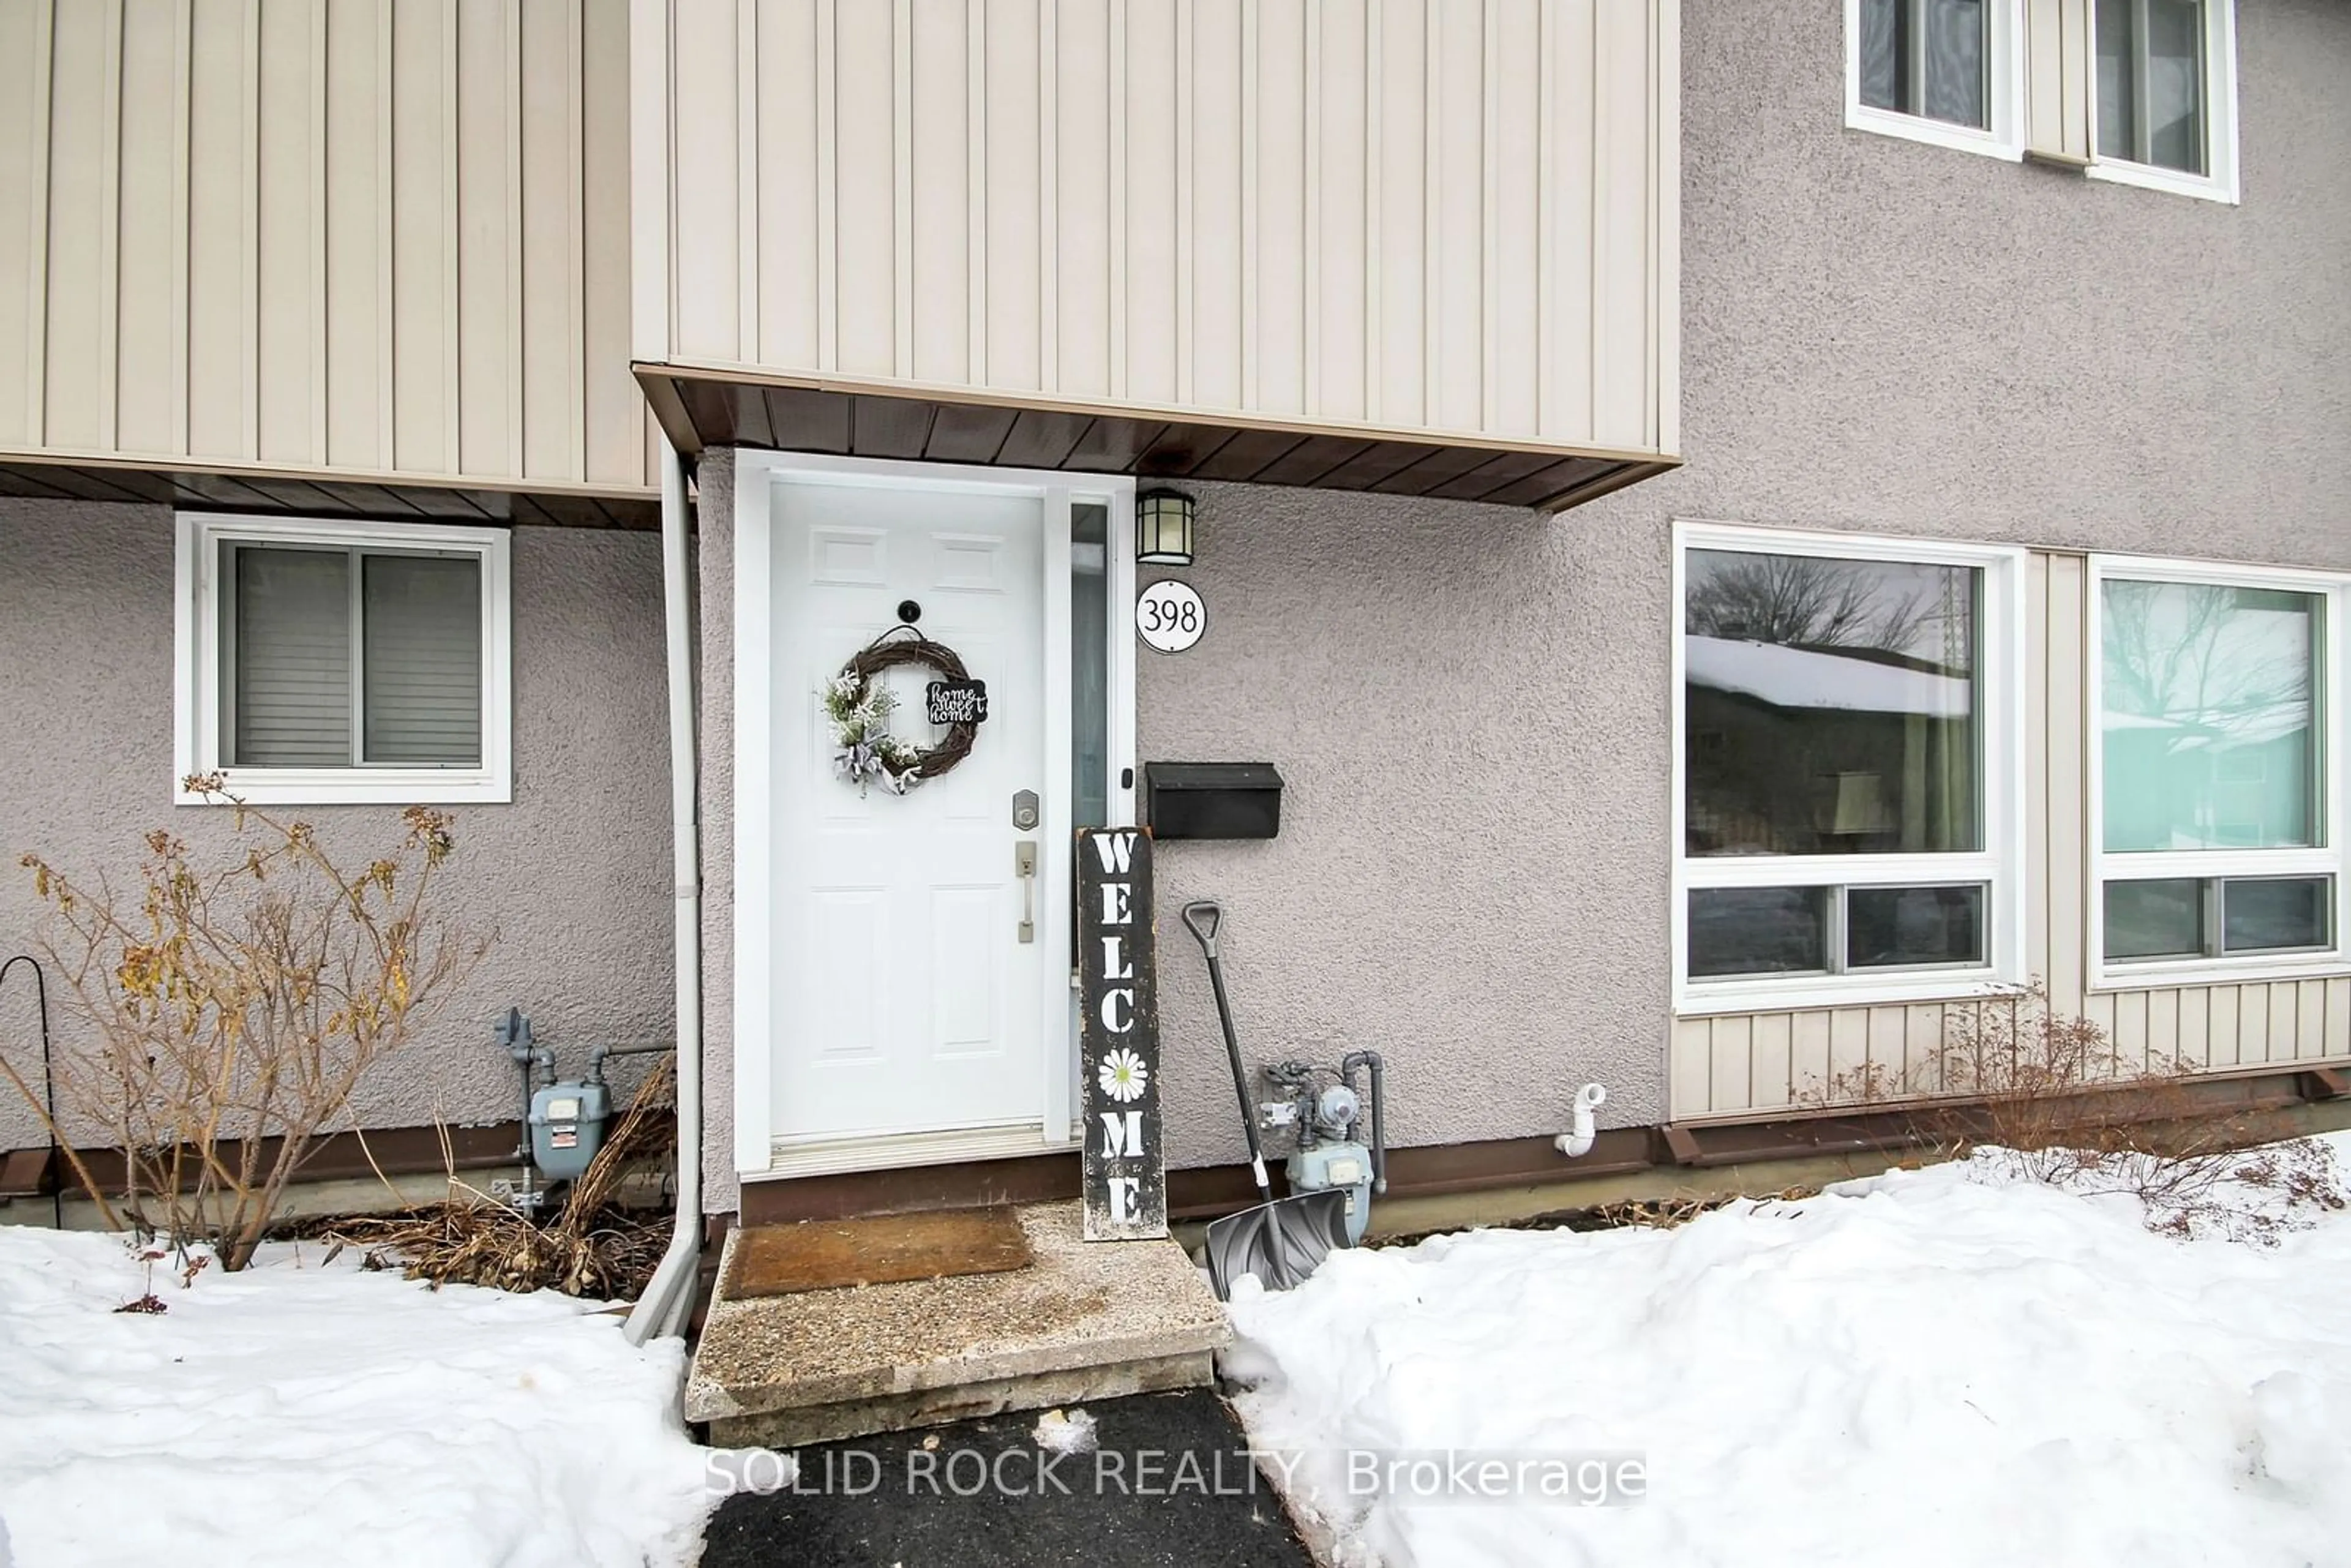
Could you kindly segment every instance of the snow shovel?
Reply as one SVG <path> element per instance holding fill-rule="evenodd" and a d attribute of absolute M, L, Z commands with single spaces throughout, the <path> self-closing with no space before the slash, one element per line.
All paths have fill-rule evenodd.
<path fill-rule="evenodd" d="M 1266 1290 L 1287 1290 L 1308 1277 L 1331 1249 L 1352 1245 L 1346 1219 L 1347 1191 L 1336 1188 L 1310 1191 L 1274 1200 L 1259 1142 L 1258 1124 L 1225 985 L 1217 946 L 1223 911 L 1214 901 L 1196 901 L 1183 907 L 1182 918 L 1204 951 L 1233 1075 L 1260 1202 L 1257 1206 L 1212 1221 L 1207 1231 L 1205 1251 L 1213 1288 L 1219 1300 L 1229 1300 L 1233 1283 L 1244 1274 L 1254 1275 Z"/>

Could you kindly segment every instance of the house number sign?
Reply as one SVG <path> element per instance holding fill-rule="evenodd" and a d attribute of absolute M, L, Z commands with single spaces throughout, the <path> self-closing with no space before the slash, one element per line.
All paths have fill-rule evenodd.
<path fill-rule="evenodd" d="M 1146 645 L 1158 652 L 1171 653 L 1185 652 L 1198 643 L 1206 629 L 1207 617 L 1204 600 L 1188 583 L 1171 579 L 1155 581 L 1143 590 L 1137 600 L 1136 619 L 1138 635 Z"/>
<path fill-rule="evenodd" d="M 1082 1120 L 1083 1236 L 1090 1241 L 1165 1237 L 1167 1233 L 1160 1084 L 1150 837 L 1138 829 L 1122 828 L 1081 831 L 1077 844 Z"/>

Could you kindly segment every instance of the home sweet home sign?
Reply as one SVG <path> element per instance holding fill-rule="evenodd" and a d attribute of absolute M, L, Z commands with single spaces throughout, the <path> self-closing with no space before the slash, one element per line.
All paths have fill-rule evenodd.
<path fill-rule="evenodd" d="M 1087 1240 L 1117 1240 L 1167 1235 L 1159 1061 L 1150 837 L 1136 828 L 1083 831 L 1077 845 L 1082 1114 L 1083 1234 Z"/>

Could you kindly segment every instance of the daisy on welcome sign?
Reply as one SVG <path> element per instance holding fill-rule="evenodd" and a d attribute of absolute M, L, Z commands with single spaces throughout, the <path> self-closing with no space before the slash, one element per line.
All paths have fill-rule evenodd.
<path fill-rule="evenodd" d="M 1131 1050 L 1117 1050 L 1105 1054 L 1098 1067 L 1098 1083 L 1103 1093 L 1123 1103 L 1141 1098 L 1148 1084 L 1149 1070 L 1139 1055 Z"/>

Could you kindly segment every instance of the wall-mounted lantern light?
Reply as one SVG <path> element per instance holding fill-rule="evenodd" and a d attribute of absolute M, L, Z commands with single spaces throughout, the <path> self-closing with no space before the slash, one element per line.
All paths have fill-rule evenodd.
<path fill-rule="evenodd" d="M 1140 564 L 1186 566 L 1194 561 L 1194 520 L 1196 504 L 1193 498 L 1172 489 L 1157 488 L 1143 492 L 1136 497 L 1137 560 Z"/>

